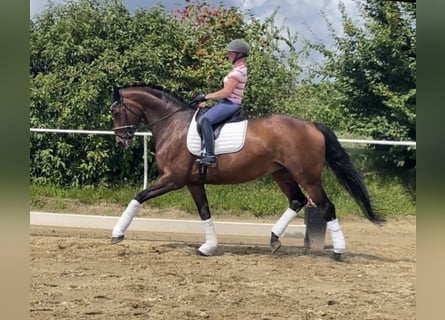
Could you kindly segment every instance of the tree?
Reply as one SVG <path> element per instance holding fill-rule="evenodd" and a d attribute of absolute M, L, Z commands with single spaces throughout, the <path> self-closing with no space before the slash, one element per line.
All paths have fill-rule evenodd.
<path fill-rule="evenodd" d="M 400 2 L 415 3 L 416 3 L 416 0 L 383 0 L 386 1 Z"/>
<path fill-rule="evenodd" d="M 249 12 L 248 23 L 237 7 L 226 8 L 221 5 L 217 7 L 200 1 L 188 3 L 185 7 L 174 12 L 189 34 L 184 45 L 184 57 L 182 74 L 177 76 L 183 79 L 183 89 L 195 92 L 199 90 L 207 92 L 220 89 L 222 85 L 222 80 L 231 67 L 227 59 L 225 48 L 230 41 L 236 38 L 244 38 L 250 44 L 251 50 L 248 60 L 249 78 L 245 97 L 243 101 L 245 109 L 249 117 L 253 118 L 287 111 L 287 106 L 295 95 L 297 85 L 296 80 L 301 71 L 299 64 L 299 55 L 295 48 L 297 37 L 290 34 L 289 29 L 284 25 L 278 27 L 275 20 L 276 12 L 262 22 Z"/>
<path fill-rule="evenodd" d="M 33 127 L 91 129 L 109 129 L 110 120 L 107 110 L 109 90 L 113 80 L 125 74 L 122 69 L 122 54 L 128 49 L 129 45 L 126 35 L 130 15 L 124 6 L 118 2 L 104 7 L 99 1 L 81 0 L 56 6 L 52 4 L 40 15 L 30 22 L 30 123 Z M 107 175 L 111 172 L 115 173 L 116 177 L 123 178 L 114 168 L 119 168 L 113 156 L 113 141 L 89 136 L 78 136 L 44 135 L 36 134 L 31 137 L 30 155 L 31 159 L 31 176 L 34 181 L 44 183 L 48 181 L 62 185 L 90 184 L 102 178 L 102 183 L 107 183 Z M 126 170 L 119 170 L 122 174 Z"/>
<path fill-rule="evenodd" d="M 58 5 L 50 4 L 44 12 L 30 21 L 30 88 L 31 94 L 30 123 L 32 127 L 109 130 L 112 125 L 109 109 L 111 88 L 140 84 L 155 84 L 166 88 L 190 100 L 199 92 L 208 92 L 221 88 L 223 76 L 232 68 L 227 61 L 225 47 L 230 40 L 240 37 L 246 38 L 252 46 L 252 68 L 246 96 L 246 108 L 251 118 L 284 110 L 294 91 L 296 74 L 300 73 L 296 63 L 297 53 L 289 50 L 293 45 L 294 37 L 283 37 L 281 30 L 275 26 L 273 17 L 261 22 L 252 15 L 247 23 L 238 8 L 209 5 L 205 2 L 186 2 L 185 7 L 168 13 L 160 3 L 149 10 L 140 9 L 132 14 L 127 10 L 122 0 L 79 0 Z M 141 140 L 135 139 L 135 148 L 123 151 L 115 148 L 113 139 L 93 136 L 33 134 L 30 147 L 31 179 L 36 182 L 73 186 L 81 185 L 114 184 L 122 182 L 140 182 L 143 171 Z M 155 163 L 152 157 L 149 164 L 154 167 Z"/>
<path fill-rule="evenodd" d="M 344 97 L 340 100 L 336 100 L 332 107 L 343 112 L 345 119 L 345 129 L 350 132 L 375 139 L 396 140 L 416 140 L 416 40 L 415 5 L 375 0 L 369 0 L 360 4 L 361 11 L 365 21 L 363 26 L 355 25 L 346 13 L 344 6 L 340 5 L 344 33 L 340 35 L 333 34 L 336 44 L 334 50 L 329 50 L 322 46 L 314 46 L 327 57 L 327 63 L 321 70 L 320 74 L 328 81 L 332 81 L 335 89 Z M 398 166 L 415 167 L 415 152 L 409 149 L 391 146 L 375 146 L 376 149 L 384 150 L 381 156 L 385 161 L 394 163 Z"/>

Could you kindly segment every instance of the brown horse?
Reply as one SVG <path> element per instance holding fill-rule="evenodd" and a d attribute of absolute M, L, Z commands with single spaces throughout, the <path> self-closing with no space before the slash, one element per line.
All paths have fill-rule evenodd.
<path fill-rule="evenodd" d="M 338 258 L 345 250 L 345 239 L 337 218 L 334 205 L 328 198 L 322 186 L 321 176 L 326 161 L 338 180 L 353 197 L 369 220 L 375 223 L 384 222 L 383 218 L 377 215 L 373 210 L 365 183 L 333 132 L 324 125 L 283 115 L 277 115 L 248 121 L 244 147 L 238 152 L 219 155 L 216 168 L 208 168 L 205 184 L 236 184 L 246 182 L 267 175 L 271 175 L 288 199 L 289 207 L 282 215 L 272 229 L 270 242 L 272 253 L 281 247 L 280 239 L 288 224 L 307 203 L 307 196 L 300 190 L 300 185 L 318 207 L 330 230 L 334 248 L 334 257 Z M 187 187 L 195 202 L 204 227 L 206 242 L 200 246 L 197 253 L 206 256 L 211 255 L 217 247 L 217 239 L 202 178 L 196 162 L 197 157 L 189 152 L 186 145 L 187 132 L 195 110 L 181 98 L 163 89 L 153 86 L 133 86 L 114 90 L 110 108 L 112 115 L 117 144 L 127 148 L 131 145 L 132 138 L 140 123 L 144 122 L 151 132 L 156 144 L 156 160 L 161 176 L 153 185 L 139 193 L 128 205 L 112 232 L 112 244 L 124 240 L 124 234 L 142 204 L 148 200 L 174 190 Z"/>

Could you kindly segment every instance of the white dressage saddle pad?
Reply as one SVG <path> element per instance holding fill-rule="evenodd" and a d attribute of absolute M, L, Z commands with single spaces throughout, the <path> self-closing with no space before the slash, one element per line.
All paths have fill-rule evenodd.
<path fill-rule="evenodd" d="M 236 152 L 242 149 L 244 145 L 247 127 L 247 120 L 242 120 L 244 121 L 238 122 L 228 123 L 224 124 L 218 137 L 215 141 L 215 153 L 216 155 Z M 189 126 L 187 137 L 187 147 L 190 153 L 196 156 L 201 156 L 201 138 L 198 133 L 197 129 L 196 116 L 196 112 Z"/>

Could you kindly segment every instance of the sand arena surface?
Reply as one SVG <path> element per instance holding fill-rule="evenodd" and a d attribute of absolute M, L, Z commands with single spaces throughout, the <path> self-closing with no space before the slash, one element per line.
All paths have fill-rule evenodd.
<path fill-rule="evenodd" d="M 263 319 L 344 319 L 407 320 L 416 318 L 416 220 L 413 216 L 390 221 L 381 229 L 362 218 L 341 220 L 347 243 L 347 251 L 342 262 L 333 261 L 331 249 L 320 253 L 305 252 L 302 239 L 283 239 L 283 247 L 275 254 L 271 254 L 268 245 L 268 237 L 254 238 L 219 237 L 220 245 L 216 255 L 211 257 L 199 257 L 194 253 L 204 239 L 203 235 L 183 235 L 177 234 L 129 232 L 125 241 L 116 245 L 110 245 L 110 231 L 43 227 L 30 227 L 31 288 L 30 301 L 30 318 L 38 320 L 59 319 L 217 319 Z M 329 248 L 331 241 L 328 234 L 325 241 Z"/>

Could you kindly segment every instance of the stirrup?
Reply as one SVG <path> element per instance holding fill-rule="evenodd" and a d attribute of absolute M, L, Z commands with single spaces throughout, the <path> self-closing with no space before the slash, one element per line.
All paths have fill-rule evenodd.
<path fill-rule="evenodd" d="M 213 155 L 204 155 L 199 159 L 198 160 L 200 165 L 205 166 L 212 167 L 216 167 L 217 163 L 217 157 Z"/>

